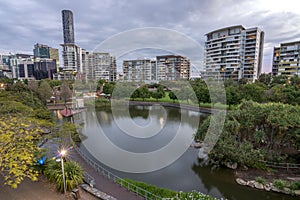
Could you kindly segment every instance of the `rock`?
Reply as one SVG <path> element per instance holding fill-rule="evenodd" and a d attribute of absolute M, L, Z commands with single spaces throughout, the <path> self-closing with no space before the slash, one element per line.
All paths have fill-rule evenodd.
<path fill-rule="evenodd" d="M 271 188 L 272 191 L 281 193 L 282 191 L 277 188 L 273 186 Z"/>
<path fill-rule="evenodd" d="M 237 178 L 236 181 L 239 185 L 247 185 L 247 182 L 240 178 Z"/>
<path fill-rule="evenodd" d="M 253 188 L 255 187 L 255 181 L 253 180 L 249 181 L 248 180 L 247 185 Z"/>
<path fill-rule="evenodd" d="M 228 162 L 229 163 L 224 164 L 227 165 L 225 166 L 231 169 L 235 169 L 233 170 L 237 169 L 237 163 L 232 164 Z"/>
<path fill-rule="evenodd" d="M 268 182 L 265 186 L 264 184 L 264 188 L 266 191 L 270 191 L 271 190 L 271 186 Z"/>
<path fill-rule="evenodd" d="M 203 143 L 201 143 L 197 142 L 197 143 L 192 144 L 192 147 L 197 148 L 201 148 L 203 145 Z"/>
<path fill-rule="evenodd" d="M 264 185 L 260 183 L 256 182 L 255 181 L 254 186 L 255 188 L 260 189 L 264 189 Z"/>
<path fill-rule="evenodd" d="M 243 170 L 247 171 L 248 169 L 248 167 L 244 165 L 242 168 Z"/>
<path fill-rule="evenodd" d="M 281 191 L 286 194 L 291 194 L 291 190 L 289 188 L 285 187 L 283 187 L 285 188 Z"/>
<path fill-rule="evenodd" d="M 208 160 L 208 154 L 205 147 L 201 147 L 199 150 L 198 154 L 198 158 L 204 160 Z"/>
<path fill-rule="evenodd" d="M 300 196 L 300 190 L 295 190 L 294 193 L 295 195 Z"/>

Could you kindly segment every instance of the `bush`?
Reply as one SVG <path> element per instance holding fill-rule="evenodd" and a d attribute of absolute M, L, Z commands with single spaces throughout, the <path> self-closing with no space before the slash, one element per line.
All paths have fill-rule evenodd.
<path fill-rule="evenodd" d="M 274 187 L 281 190 L 285 187 L 286 183 L 285 181 L 280 179 L 277 179 L 273 181 L 273 185 L 276 186 Z"/>
<path fill-rule="evenodd" d="M 300 181 L 295 181 L 291 183 L 290 188 L 290 189 L 294 191 L 295 190 L 300 190 Z"/>
<path fill-rule="evenodd" d="M 84 172 L 83 170 L 79 164 L 73 161 L 68 161 L 64 163 L 64 167 L 66 184 L 66 190 L 70 191 L 79 185 L 79 184 L 83 183 L 84 176 Z M 63 191 L 64 189 L 62 172 L 61 163 L 54 160 L 50 160 L 46 165 L 46 167 L 44 173 L 48 179 L 56 184 L 56 187 L 58 191 Z"/>
<path fill-rule="evenodd" d="M 142 182 L 136 181 L 127 178 L 123 179 L 128 183 L 122 182 L 122 185 L 130 189 L 130 190 L 135 192 L 135 188 L 131 186 L 133 185 L 138 187 L 139 187 L 153 194 L 162 197 L 160 198 L 165 198 L 170 199 L 168 198 L 175 200 L 195 200 L 193 199 L 202 200 L 217 200 L 214 198 L 196 191 L 190 192 L 179 192 L 163 188 L 160 188 L 153 185 Z M 121 184 L 121 180 L 119 178 L 116 182 L 119 184 Z M 129 183 L 132 184 L 132 185 L 127 185 L 125 185 Z M 143 193 L 142 191 L 140 194 Z"/>
<path fill-rule="evenodd" d="M 266 184 L 266 180 L 262 177 L 258 176 L 260 177 L 256 177 L 256 182 L 257 182 L 264 185 Z"/>

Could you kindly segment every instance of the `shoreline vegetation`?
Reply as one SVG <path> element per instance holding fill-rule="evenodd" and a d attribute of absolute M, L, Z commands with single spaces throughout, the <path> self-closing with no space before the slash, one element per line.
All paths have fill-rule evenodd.
<path fill-rule="evenodd" d="M 240 143 L 231 144 L 235 139 L 227 134 L 231 141 L 226 140 L 221 136 L 221 147 L 217 146 L 218 150 L 212 152 L 209 164 L 219 167 L 227 167 L 235 170 L 235 177 L 237 184 L 248 186 L 253 188 L 293 195 L 300 195 L 300 177 L 297 175 L 300 169 L 292 169 L 287 173 L 283 170 L 274 169 L 267 166 L 261 161 L 266 160 L 270 160 L 276 162 L 282 161 L 297 162 L 297 150 L 296 146 L 297 136 L 290 137 L 286 134 L 287 138 L 284 139 L 284 134 L 280 132 L 282 128 L 287 132 L 293 133 L 300 125 L 297 121 L 297 115 L 300 111 L 299 106 L 295 106 L 276 103 L 259 104 L 252 101 L 243 101 L 243 103 L 236 107 L 231 109 L 225 125 L 231 127 L 230 132 L 238 134 L 237 128 L 248 132 L 248 137 L 246 133 L 244 138 L 239 138 Z M 128 105 L 152 105 L 156 103 L 167 106 L 179 107 L 179 103 L 164 102 L 158 101 L 146 101 L 131 100 Z M 202 133 L 207 131 L 209 121 L 209 117 L 206 121 L 204 121 L 195 134 L 195 141 L 200 141 L 204 139 Z M 288 151 L 291 155 L 286 154 L 281 154 L 280 144 L 292 138 L 293 144 L 285 144 L 296 149 L 289 148 Z M 238 127 L 232 128 L 233 124 L 227 122 L 231 119 L 237 120 L 238 119 L 251 123 L 247 125 L 249 130 L 245 129 L 242 125 L 235 125 Z M 110 101 L 106 99 L 96 99 L 94 106 L 97 108 L 106 107 L 110 107 Z M 267 127 L 267 124 L 272 127 L 272 138 L 274 141 L 268 141 L 268 129 L 260 130 L 250 126 L 252 122 L 254 126 L 262 126 Z M 194 105 L 185 104 L 184 109 L 189 109 L 211 113 L 211 110 L 207 108 L 198 108 Z M 271 120 L 266 124 L 259 124 L 259 115 L 261 119 Z M 274 149 L 264 149 L 263 146 L 278 146 Z M 201 143 L 195 143 L 195 148 L 201 147 Z M 276 134 L 279 134 L 280 141 L 276 141 Z M 290 178 L 282 178 L 287 174 L 289 174 Z M 140 183 L 143 185 L 147 188 L 149 186 L 145 183 Z M 121 106 L 125 104 L 125 101 L 120 101 Z M 273 130 L 277 126 L 279 133 Z M 226 148 L 228 155 L 223 154 Z M 268 119 L 267 116 L 278 117 Z M 258 121 L 256 124 L 249 119 Z M 250 138 L 251 131 L 255 132 Z M 242 150 L 235 153 L 236 149 Z M 271 142 L 274 143 L 271 145 L 266 145 Z M 288 116 L 282 113 L 288 113 Z M 253 174 L 259 174 L 254 177 Z M 249 139 L 252 137 L 259 137 L 255 138 Z M 295 115 L 295 118 L 290 117 Z M 259 131 L 266 131 L 264 132 L 257 132 Z"/>
<path fill-rule="evenodd" d="M 223 132 L 214 150 L 209 153 L 210 164 L 217 167 L 230 166 L 244 172 L 235 174 L 252 187 L 254 181 L 263 184 L 272 184 L 277 188 L 286 192 L 286 188 L 290 188 L 291 194 L 296 195 L 299 191 L 299 171 L 295 172 L 296 177 L 291 182 L 276 177 L 272 180 L 266 179 L 266 174 L 271 171 L 277 174 L 282 172 L 267 166 L 260 161 L 282 162 L 299 164 L 300 136 L 299 106 L 300 102 L 300 78 L 297 76 L 289 78 L 284 76 L 272 77 L 263 74 L 256 83 L 248 83 L 243 81 L 235 82 L 226 79 L 225 86 L 227 101 L 225 105 L 218 97 L 218 93 L 210 94 L 204 81 L 199 79 L 190 82 L 197 98 L 190 96 L 190 91 L 179 84 L 174 87 L 181 99 L 180 104 L 189 106 L 204 107 L 209 110 L 212 106 L 210 98 L 215 98 L 213 102 L 222 102 L 213 104 L 213 108 L 230 110 L 226 118 Z M 29 117 L 34 126 L 41 124 L 42 129 L 48 129 L 54 132 L 52 117 L 45 108 L 47 101 L 55 91 L 60 94 L 61 102 L 67 102 L 72 96 L 73 83 L 56 81 L 19 81 L 7 80 L 6 88 L 2 93 L 1 108 L 3 113 L 15 117 L 21 114 L 23 118 Z M 126 83 L 121 90 L 122 94 L 117 94 L 116 99 L 128 94 L 127 88 L 135 87 L 135 93 L 128 97 L 133 103 L 144 102 L 163 102 L 178 105 L 178 100 L 172 90 L 158 85 L 152 86 Z M 194 139 L 198 141 L 203 140 L 209 124 L 210 116 L 199 126 Z M 110 107 L 110 101 L 103 98 L 97 98 L 91 101 L 87 100 L 86 106 L 105 107 Z M 116 83 L 99 83 L 97 88 L 102 85 L 104 93 L 111 95 Z M 245 174 L 250 174 L 250 170 L 264 170 L 258 177 L 249 176 L 249 181 Z M 19 176 L 30 176 L 34 181 L 36 174 L 22 174 Z M 8 104 L 6 91 L 11 92 L 10 100 Z M 9 182 L 15 188 L 22 178 L 15 183 Z M 30 139 L 38 141 L 39 137 L 34 136 Z M 30 160 L 29 167 L 33 164 L 34 160 Z M 60 86 L 60 90 L 54 89 Z M 79 97 L 83 95 L 75 93 Z"/>

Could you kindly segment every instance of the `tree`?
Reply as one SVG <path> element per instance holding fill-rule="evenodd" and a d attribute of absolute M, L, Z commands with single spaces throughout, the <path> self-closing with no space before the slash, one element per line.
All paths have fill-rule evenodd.
<path fill-rule="evenodd" d="M 151 96 L 156 99 L 157 102 L 159 100 L 157 99 L 163 98 L 165 95 L 164 89 L 162 85 L 159 85 L 156 92 L 151 92 Z"/>
<path fill-rule="evenodd" d="M 261 74 L 258 79 L 258 82 L 265 84 L 267 86 L 269 86 L 271 83 L 272 77 L 270 73 L 268 74 L 264 74 L 266 73 L 262 74 Z"/>
<path fill-rule="evenodd" d="M 34 181 L 37 180 L 38 172 L 33 167 L 36 162 L 36 155 L 40 152 L 40 148 L 36 144 L 40 137 L 41 130 L 39 127 L 38 123 L 31 118 L 25 118 L 21 116 L 6 116 L 0 116 L 0 167 L 1 173 L 5 179 L 5 183 L 9 185 L 14 188 L 18 186 L 25 177 L 29 178 Z"/>
<path fill-rule="evenodd" d="M 67 82 L 63 82 L 60 88 L 60 96 L 63 101 L 64 101 L 64 102 L 66 106 L 67 101 L 70 100 L 71 96 L 72 98 L 72 93 L 71 89 L 70 89 L 68 84 Z"/>
<path fill-rule="evenodd" d="M 283 161 L 288 156 L 297 155 L 300 144 L 300 123 L 299 119 L 300 107 L 279 103 L 269 103 L 261 104 L 251 101 L 243 101 L 239 106 L 228 114 L 224 126 L 223 132 L 217 143 L 217 144 L 210 154 L 210 158 L 223 164 L 227 162 L 235 162 L 241 165 L 246 165 L 252 167 L 260 167 L 260 160 Z M 195 137 L 202 139 L 208 128 L 209 118 L 202 123 L 202 124 L 199 128 Z"/>
<path fill-rule="evenodd" d="M 282 85 L 288 83 L 288 76 L 284 75 L 276 75 L 278 76 L 273 76 L 272 78 L 271 85 L 273 86 L 277 84 L 278 84 Z"/>
<path fill-rule="evenodd" d="M 252 100 L 260 103 L 265 101 L 265 97 L 264 92 L 265 94 L 265 89 L 261 86 L 259 84 L 251 83 L 253 84 L 249 84 L 243 85 L 241 87 L 241 97 L 244 99 L 248 100 Z"/>
<path fill-rule="evenodd" d="M 38 95 L 39 97 L 43 102 L 44 103 L 46 104 L 47 100 L 49 100 L 53 93 L 52 89 L 47 81 L 42 81 L 40 84 L 40 85 L 37 90 Z"/>
<path fill-rule="evenodd" d="M 174 101 L 173 102 L 174 104 L 176 99 L 177 101 L 177 97 L 172 90 L 171 92 L 170 90 L 169 94 L 169 98 Z"/>
<path fill-rule="evenodd" d="M 149 86 L 145 85 L 143 86 L 138 89 L 139 91 L 140 98 L 144 99 L 143 100 L 144 102 L 146 98 L 150 98 L 150 93 L 148 89 L 148 87 Z"/>
<path fill-rule="evenodd" d="M 113 83 L 105 83 L 103 87 L 103 93 L 108 94 L 110 94 L 110 96 L 113 92 L 115 84 Z"/>
<path fill-rule="evenodd" d="M 229 106 L 230 108 L 231 106 L 232 105 L 236 105 L 240 103 L 241 101 L 240 90 L 239 92 L 238 87 L 233 86 L 229 86 L 224 89 L 226 89 L 226 93 L 227 103 Z"/>

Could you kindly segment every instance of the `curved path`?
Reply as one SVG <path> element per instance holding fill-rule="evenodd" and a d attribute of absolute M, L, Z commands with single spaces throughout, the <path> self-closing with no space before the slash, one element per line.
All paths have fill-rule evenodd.
<path fill-rule="evenodd" d="M 99 173 L 82 158 L 78 152 L 74 149 L 70 152 L 70 159 L 75 161 L 79 163 L 85 171 L 95 179 L 95 188 L 96 188 L 101 191 L 120 200 L 140 200 L 145 199 L 139 196 L 138 196 L 134 193 L 129 191 L 113 182 L 109 180 L 101 174 Z"/>

